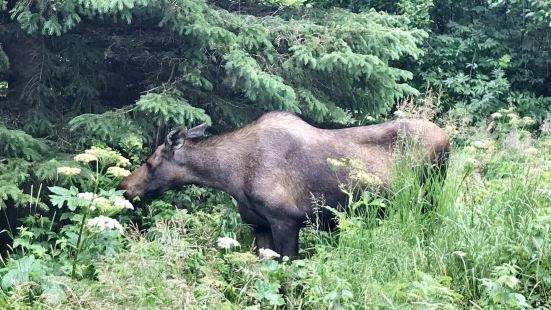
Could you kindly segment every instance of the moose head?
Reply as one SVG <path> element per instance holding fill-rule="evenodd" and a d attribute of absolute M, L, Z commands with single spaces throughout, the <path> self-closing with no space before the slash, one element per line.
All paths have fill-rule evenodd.
<path fill-rule="evenodd" d="M 194 171 L 189 166 L 189 156 L 187 156 L 186 147 L 187 144 L 204 136 L 205 131 L 208 125 L 204 123 L 188 130 L 183 125 L 173 130 L 168 134 L 164 143 L 157 147 L 153 153 L 148 158 L 145 163 L 135 170 L 121 181 L 117 188 L 126 190 L 125 195 L 128 198 L 148 196 L 156 196 L 167 190 L 179 187 L 186 184 L 193 183 L 194 175 Z"/>

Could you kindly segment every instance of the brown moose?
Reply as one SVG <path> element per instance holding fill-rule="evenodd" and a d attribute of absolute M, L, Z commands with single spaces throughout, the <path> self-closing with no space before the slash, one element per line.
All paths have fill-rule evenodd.
<path fill-rule="evenodd" d="M 428 121 L 416 120 L 395 120 L 376 125 L 337 129 L 322 129 L 314 127 L 292 114 L 285 112 L 268 112 L 253 122 L 237 130 L 217 136 L 203 137 L 207 125 L 203 124 L 188 130 L 181 128 L 169 133 L 164 144 L 158 146 L 145 163 L 134 171 L 119 184 L 119 188 L 124 189 L 128 198 L 139 196 L 155 196 L 166 190 L 189 184 L 195 184 L 213 187 L 227 192 L 237 200 L 242 220 L 254 229 L 256 249 L 265 248 L 272 249 L 281 255 L 296 258 L 298 254 L 299 229 L 304 226 L 306 220 L 316 217 L 331 227 L 333 215 L 327 210 L 316 211 L 312 203 L 312 195 L 323 198 L 327 206 L 343 207 L 347 198 L 339 188 L 339 184 L 347 176 L 339 176 L 328 165 L 327 159 L 351 158 L 361 161 L 366 172 L 374 176 L 385 185 L 389 184 L 392 168 L 393 154 L 396 148 L 396 140 L 402 134 L 414 137 L 421 147 L 421 160 L 436 166 L 445 165 L 449 145 L 446 133 L 436 125 Z"/>

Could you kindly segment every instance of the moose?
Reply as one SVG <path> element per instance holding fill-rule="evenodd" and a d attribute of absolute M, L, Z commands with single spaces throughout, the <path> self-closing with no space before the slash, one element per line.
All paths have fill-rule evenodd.
<path fill-rule="evenodd" d="M 338 173 L 328 165 L 328 159 L 350 158 L 362 162 L 364 171 L 377 178 L 384 187 L 390 184 L 394 154 L 397 150 L 397 139 L 402 135 L 412 136 L 420 147 L 419 159 L 435 167 L 444 168 L 449 148 L 447 133 L 432 122 L 421 120 L 394 120 L 375 125 L 353 127 L 341 129 L 322 129 L 312 126 L 294 114 L 280 111 L 272 111 L 264 114 L 254 121 L 235 131 L 213 136 L 205 136 L 206 123 L 190 129 L 179 127 L 168 134 L 164 143 L 157 147 L 144 164 L 121 181 L 119 188 L 125 190 L 126 197 L 130 199 L 137 196 L 156 196 L 169 189 L 175 189 L 190 184 L 208 186 L 227 192 L 236 199 L 241 219 L 253 229 L 256 249 L 266 248 L 293 259 L 298 257 L 299 230 L 306 225 L 308 219 L 316 218 L 330 227 L 335 215 L 326 208 L 314 208 L 312 197 L 323 197 L 325 204 L 342 210 L 348 198 L 338 185 L 346 181 L 347 176 Z"/>

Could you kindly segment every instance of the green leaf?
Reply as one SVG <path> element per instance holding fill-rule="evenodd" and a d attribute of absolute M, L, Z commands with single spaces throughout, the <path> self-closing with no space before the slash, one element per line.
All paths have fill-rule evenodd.
<path fill-rule="evenodd" d="M 42 277 L 46 274 L 47 268 L 41 263 L 35 259 L 34 255 L 30 255 L 11 261 L 11 265 L 6 268 L 9 271 L 2 277 L 1 284 L 2 288 L 6 290 L 16 285 L 25 284 L 31 281 L 35 282 L 39 282 Z"/>

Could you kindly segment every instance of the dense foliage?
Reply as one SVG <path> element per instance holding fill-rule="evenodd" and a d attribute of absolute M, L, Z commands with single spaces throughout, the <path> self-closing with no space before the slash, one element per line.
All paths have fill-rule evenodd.
<path fill-rule="evenodd" d="M 392 1 L 342 0 L 91 0 L 0 0 L 0 198 L 3 265 L 0 271 L 0 307 L 53 306 L 142 308 L 223 305 L 229 308 L 250 305 L 318 308 L 407 308 L 448 309 L 474 307 L 487 308 L 551 308 L 550 190 L 551 76 L 551 2 L 539 0 L 396 0 Z M 342 213 L 339 236 L 311 230 L 305 233 L 303 260 L 290 265 L 258 260 L 247 252 L 251 236 L 238 218 L 231 197 L 198 187 L 169 193 L 135 211 L 113 186 L 146 157 L 152 147 L 162 142 L 168 129 L 181 124 L 210 123 L 212 133 L 232 129 L 258 116 L 263 110 L 289 110 L 316 124 L 331 126 L 369 123 L 397 116 L 431 118 L 448 130 L 455 148 L 450 176 L 445 184 L 437 187 L 440 208 L 424 218 L 417 211 L 424 204 L 414 177 L 404 172 L 396 177 L 396 197 L 376 197 L 366 194 L 347 215 Z M 217 250 L 213 241 L 223 236 L 236 238 L 243 244 L 236 250 Z M 382 207 L 391 211 L 385 220 L 375 219 L 371 210 Z M 148 268 L 148 273 L 134 273 L 138 268 Z"/>

